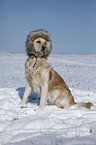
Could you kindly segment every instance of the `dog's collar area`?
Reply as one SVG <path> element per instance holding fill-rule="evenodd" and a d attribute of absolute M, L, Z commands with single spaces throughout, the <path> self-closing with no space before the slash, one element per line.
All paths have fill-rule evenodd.
<path fill-rule="evenodd" d="M 35 56 L 36 60 L 34 64 L 33 67 L 34 68 L 37 62 L 37 58 L 39 57 L 34 55 L 36 54 L 30 54 L 29 56 L 30 58 L 34 58 Z"/>
<path fill-rule="evenodd" d="M 33 68 L 34 68 L 37 62 L 37 58 L 44 58 L 45 48 L 43 51 L 39 52 L 31 52 L 27 53 L 30 59 L 31 58 L 36 58 L 36 60 L 33 66 Z"/>
<path fill-rule="evenodd" d="M 36 59 L 35 64 L 34 62 L 33 68 L 34 68 L 37 62 L 37 58 L 39 57 L 35 57 Z"/>

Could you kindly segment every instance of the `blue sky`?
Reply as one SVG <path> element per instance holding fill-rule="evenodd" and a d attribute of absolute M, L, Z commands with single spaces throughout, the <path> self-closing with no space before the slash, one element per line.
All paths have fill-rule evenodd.
<path fill-rule="evenodd" d="M 22 52 L 25 52 L 25 44 L 27 36 L 28 35 L 30 31 L 32 31 L 43 28 L 44 29 L 48 31 L 51 36 L 53 49 L 52 52 L 70 54 L 70 53 L 74 54 L 78 53 L 89 54 L 96 54 L 96 0 L 0 0 L 0 51 Z"/>

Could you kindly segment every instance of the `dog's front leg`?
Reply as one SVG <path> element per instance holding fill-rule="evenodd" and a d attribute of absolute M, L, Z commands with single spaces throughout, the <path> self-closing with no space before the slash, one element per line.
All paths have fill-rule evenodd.
<path fill-rule="evenodd" d="M 23 98 L 21 102 L 21 104 L 26 104 L 28 100 L 28 96 L 31 94 L 32 90 L 32 89 L 27 81 L 26 86 L 26 88 L 24 93 Z"/>
<path fill-rule="evenodd" d="M 47 98 L 48 89 L 48 85 L 46 83 L 46 85 L 42 87 L 41 92 L 40 104 L 39 108 L 44 108 L 46 104 Z"/>

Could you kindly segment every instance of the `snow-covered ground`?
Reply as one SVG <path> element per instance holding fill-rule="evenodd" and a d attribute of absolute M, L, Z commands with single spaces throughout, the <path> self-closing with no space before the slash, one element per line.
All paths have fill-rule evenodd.
<path fill-rule="evenodd" d="M 75 109 L 76 108 L 64 109 L 60 109 L 55 106 L 47 106 L 43 109 L 38 109 L 39 99 L 38 95 L 36 93 L 32 94 L 29 98 L 29 102 L 23 106 L 20 104 L 22 96 L 24 92 L 26 83 L 25 79 L 24 66 L 25 61 L 27 57 L 26 54 L 21 53 L 10 53 L 0 52 L 0 145 L 58 145 L 96 145 L 96 55 L 67 55 L 51 54 L 48 58 L 52 66 L 63 78 L 71 90 L 74 97 L 77 102 L 86 102 L 90 101 L 95 105 L 89 110 L 85 108 L 81 108 Z"/>

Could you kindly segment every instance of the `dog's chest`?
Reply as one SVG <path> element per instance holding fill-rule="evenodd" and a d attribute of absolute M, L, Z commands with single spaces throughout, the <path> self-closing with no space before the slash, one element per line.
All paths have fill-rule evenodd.
<path fill-rule="evenodd" d="M 26 78 L 30 85 L 33 89 L 34 93 L 35 92 L 41 93 L 40 92 L 43 85 L 44 87 L 45 79 L 48 78 L 46 71 L 47 71 L 46 65 L 43 65 L 43 62 L 37 61 L 35 67 L 34 65 L 35 61 L 33 60 L 27 60 L 25 64 L 25 70 Z M 46 61 L 45 62 L 46 64 Z"/>

